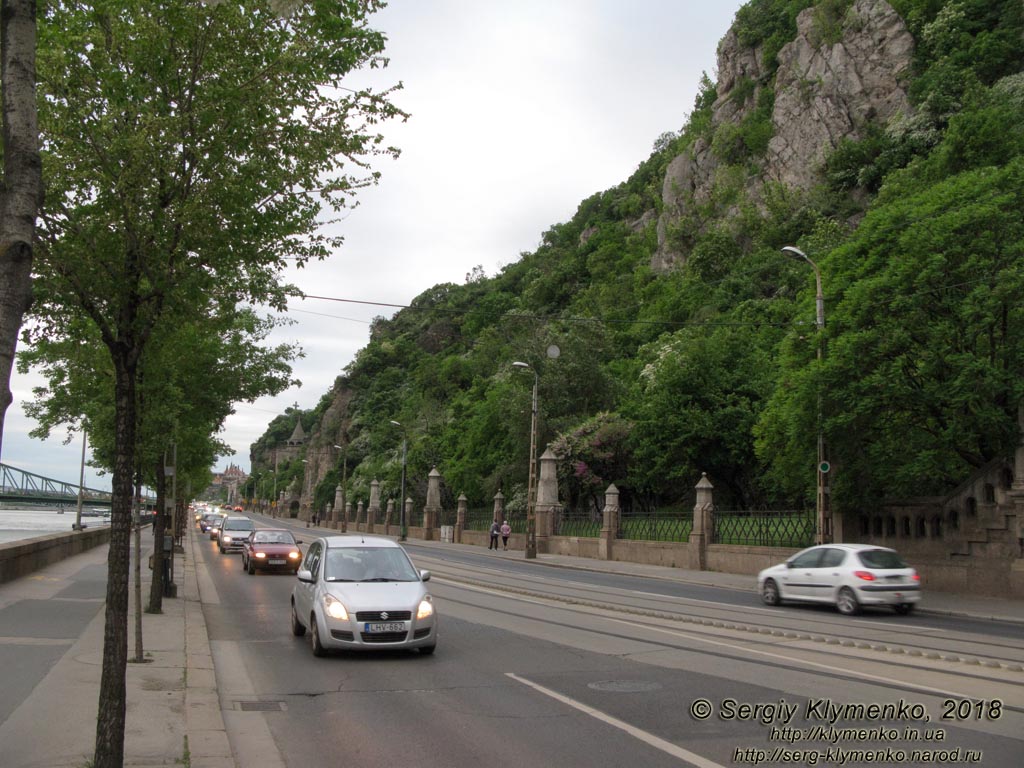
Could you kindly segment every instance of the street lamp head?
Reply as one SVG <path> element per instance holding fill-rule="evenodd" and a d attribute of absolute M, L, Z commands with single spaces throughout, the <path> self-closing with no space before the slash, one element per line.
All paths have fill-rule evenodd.
<path fill-rule="evenodd" d="M 336 445 L 333 445 L 334 448 L 339 450 L 343 450 L 342 446 L 338 445 L 334 444 Z"/>
<path fill-rule="evenodd" d="M 402 424 L 394 420 L 390 420 L 390 423 L 393 425 L 400 427 L 402 427 Z"/>
<path fill-rule="evenodd" d="M 532 370 L 532 368 L 529 364 L 520 361 L 512 362 L 512 366 L 518 368 Z"/>
<path fill-rule="evenodd" d="M 798 260 L 809 261 L 808 256 L 801 250 L 793 246 L 785 246 L 781 248 L 782 252 Z"/>

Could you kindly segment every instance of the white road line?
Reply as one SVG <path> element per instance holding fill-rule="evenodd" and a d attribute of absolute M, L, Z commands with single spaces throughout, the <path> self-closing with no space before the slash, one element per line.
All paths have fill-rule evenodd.
<path fill-rule="evenodd" d="M 623 731 L 646 744 L 699 768 L 726 768 L 720 764 L 706 759 L 698 755 L 616 718 L 557 692 L 509 672 L 505 673 L 507 677 L 530 687 L 543 694 L 594 718 Z"/>

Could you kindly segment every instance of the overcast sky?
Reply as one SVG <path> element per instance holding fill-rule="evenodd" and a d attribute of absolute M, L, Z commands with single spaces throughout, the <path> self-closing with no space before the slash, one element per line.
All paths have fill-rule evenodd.
<path fill-rule="evenodd" d="M 403 151 L 398 161 L 379 160 L 380 185 L 361 194 L 359 206 L 340 223 L 346 245 L 330 259 L 287 276 L 308 295 L 403 305 L 438 282 L 461 282 L 479 264 L 489 276 L 538 246 L 543 231 L 569 219 L 583 199 L 623 182 L 648 157 L 657 136 L 680 129 L 693 106 L 702 72 L 715 76 L 716 49 L 742 2 L 735 0 L 394 0 L 371 23 L 387 35 L 388 69 L 352 75 L 352 86 L 403 84 L 393 101 L 412 115 L 406 123 L 385 126 L 386 139 Z M 370 320 L 395 311 L 364 304 L 307 299 L 289 305 L 294 324 L 276 336 L 278 341 L 299 341 L 307 355 L 293 366 L 302 385 L 275 397 L 237 405 L 221 436 L 237 453 L 218 462 L 220 471 L 233 462 L 249 471 L 249 446 L 289 404 L 312 409 L 367 340 Z M 7 414 L 2 462 L 71 483 L 78 480 L 81 441 L 63 445 L 63 434 L 44 442 L 27 437 L 33 425 L 21 409 L 38 379 L 15 374 L 12 384 L 15 400 Z M 86 486 L 107 489 L 111 479 L 86 468 Z"/>

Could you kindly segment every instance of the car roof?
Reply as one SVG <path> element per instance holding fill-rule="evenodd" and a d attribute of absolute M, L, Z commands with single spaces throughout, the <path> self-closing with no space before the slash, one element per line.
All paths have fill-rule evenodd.
<path fill-rule="evenodd" d="M 341 548 L 365 548 L 369 547 L 380 548 L 401 548 L 397 542 L 387 538 L 354 534 L 356 535 L 343 535 L 324 537 L 323 540 L 326 548 L 330 549 Z"/>
<path fill-rule="evenodd" d="M 816 545 L 809 549 L 828 548 L 835 548 L 844 549 L 850 551 L 881 550 L 896 551 L 888 547 L 878 545 L 863 543 L 857 543 L 844 542 L 840 543 L 835 543 Z"/>

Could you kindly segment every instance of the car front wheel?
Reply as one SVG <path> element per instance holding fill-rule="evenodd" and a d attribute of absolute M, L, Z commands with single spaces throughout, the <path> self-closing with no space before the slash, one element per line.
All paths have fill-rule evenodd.
<path fill-rule="evenodd" d="M 761 595 L 764 603 L 769 606 L 775 606 L 779 605 L 781 601 L 777 584 L 773 579 L 769 579 L 764 582 Z"/>
<path fill-rule="evenodd" d="M 320 639 L 317 620 L 315 614 L 311 614 L 310 619 L 310 637 L 312 652 L 315 657 L 322 657 L 326 655 L 326 650 L 322 644 Z"/>
<path fill-rule="evenodd" d="M 294 602 L 291 607 L 291 629 L 294 636 L 301 637 L 305 635 L 306 629 L 298 619 L 295 609 Z"/>
<path fill-rule="evenodd" d="M 852 589 L 848 587 L 843 587 L 839 592 L 837 599 L 837 608 L 840 613 L 844 615 L 854 615 L 859 613 L 860 607 L 859 603 Z"/>

